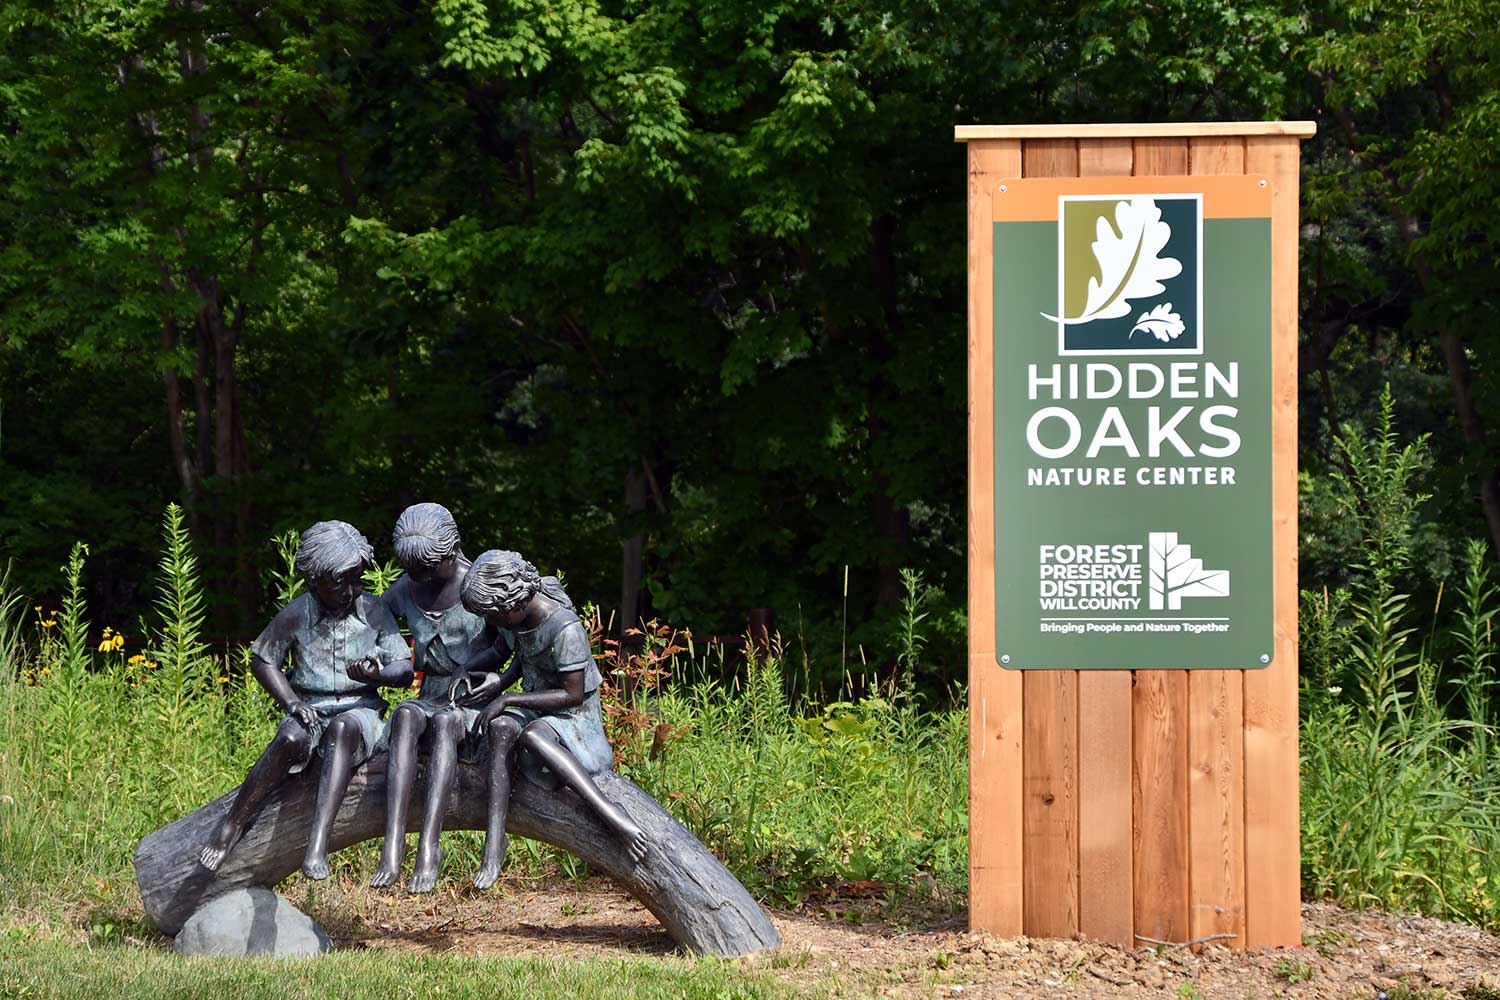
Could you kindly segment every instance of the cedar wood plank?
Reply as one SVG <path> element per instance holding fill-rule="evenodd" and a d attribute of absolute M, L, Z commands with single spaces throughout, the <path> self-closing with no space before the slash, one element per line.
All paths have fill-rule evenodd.
<path fill-rule="evenodd" d="M 1125 947 L 1133 947 L 1133 890 L 1131 765 L 1132 755 L 1131 671 L 1120 670 L 1079 670 L 1079 932 L 1085 936 Z M 1129 176 L 1133 169 L 1133 149 L 1129 138 L 1079 139 L 1079 176 Z"/>
<path fill-rule="evenodd" d="M 1078 892 L 1078 672 L 1073 670 L 1027 670 L 1024 675 L 1023 746 L 1024 790 L 1024 926 L 1026 935 L 1037 937 L 1071 937 L 1079 931 Z M 1077 143 L 1067 140 L 1031 140 L 1023 143 L 1023 177 L 1076 177 L 1079 166 Z"/>
<path fill-rule="evenodd" d="M 1003 670 L 996 662 L 994 570 L 995 556 L 993 476 L 993 297 L 992 196 L 1001 179 L 1021 176 L 1020 140 L 980 140 L 968 143 L 968 464 L 968 568 L 970 759 L 970 928 L 1008 937 L 1022 934 L 1022 678 L 1019 672 Z"/>
<path fill-rule="evenodd" d="M 1135 934 L 1158 940 L 1183 941 L 1188 939 L 1188 846 L 1189 842 L 1187 780 L 1187 670 L 1137 670 L 1133 698 L 1134 915 Z M 1188 140 L 1184 138 L 1145 138 L 1133 140 L 1135 175 L 1185 175 L 1188 170 Z"/>

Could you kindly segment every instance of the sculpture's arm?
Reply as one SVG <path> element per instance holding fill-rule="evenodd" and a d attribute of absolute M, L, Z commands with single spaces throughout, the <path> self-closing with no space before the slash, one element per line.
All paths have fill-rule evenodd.
<path fill-rule="evenodd" d="M 563 673 L 563 687 L 540 691 L 503 695 L 495 699 L 481 712 L 475 726 L 481 729 L 510 706 L 528 708 L 544 713 L 575 707 L 583 702 L 585 695 L 583 670 Z"/>
<path fill-rule="evenodd" d="M 272 698 L 286 713 L 294 716 L 311 730 L 315 724 L 315 714 L 313 709 L 305 703 L 291 685 L 285 673 L 276 665 L 256 654 L 252 659 L 251 673 Z"/>
<path fill-rule="evenodd" d="M 385 604 L 377 600 L 372 602 L 367 613 L 370 623 L 377 631 L 376 654 L 346 665 L 346 674 L 352 679 L 375 685 L 401 687 L 409 686 L 413 676 L 413 666 L 409 647 L 401 635 L 395 619 Z"/>
<path fill-rule="evenodd" d="M 400 659 L 382 663 L 377 657 L 369 657 L 351 664 L 347 667 L 346 672 L 351 678 L 379 686 L 409 687 L 414 674 L 412 661 L 409 655 Z"/>

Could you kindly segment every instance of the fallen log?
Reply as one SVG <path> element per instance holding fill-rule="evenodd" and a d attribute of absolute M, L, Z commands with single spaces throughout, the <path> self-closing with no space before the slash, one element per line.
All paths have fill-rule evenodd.
<path fill-rule="evenodd" d="M 651 845 L 645 858 L 633 866 L 613 833 L 569 790 L 547 791 L 522 778 L 515 783 L 506 830 L 565 849 L 613 878 L 647 908 L 681 947 L 698 954 L 733 956 L 779 946 L 780 938 L 774 924 L 741 884 L 709 850 L 636 785 L 611 771 L 594 776 L 602 793 L 618 805 L 645 831 Z M 174 937 L 188 917 L 208 900 L 231 889 L 253 885 L 273 886 L 301 866 L 317 791 L 317 767 L 291 777 L 271 795 L 216 874 L 198 865 L 198 854 L 233 801 L 233 791 L 141 839 L 133 858 L 146 917 L 161 931 Z M 386 758 L 378 754 L 355 772 L 330 834 L 331 851 L 384 835 Z M 444 829 L 484 829 L 487 782 L 482 767 L 460 764 Z M 425 793 L 425 773 L 416 780 L 412 802 L 420 803 Z M 416 831 L 421 809 L 412 808 L 409 830 Z"/>

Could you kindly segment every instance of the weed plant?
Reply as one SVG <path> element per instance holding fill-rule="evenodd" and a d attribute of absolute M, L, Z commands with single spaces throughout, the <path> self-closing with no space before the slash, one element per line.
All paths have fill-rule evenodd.
<path fill-rule="evenodd" d="M 1491 623 L 1498 607 L 1489 554 L 1483 542 L 1470 542 L 1453 612 L 1442 618 L 1442 588 L 1424 639 L 1408 598 L 1395 583 L 1409 567 L 1411 527 L 1426 497 L 1413 490 L 1413 479 L 1428 462 L 1425 437 L 1401 447 L 1393 430 L 1393 403 L 1389 389 L 1382 395 L 1379 425 L 1369 439 L 1353 434 L 1338 442 L 1346 471 L 1340 478 L 1340 501 L 1359 530 L 1364 548 L 1349 590 L 1302 594 L 1302 861 L 1305 892 L 1351 905 L 1419 911 L 1494 928 L 1500 925 L 1500 769 L 1491 710 L 1493 647 Z M 1434 659 L 1432 637 L 1449 631 L 1456 657 L 1448 664 Z"/>
<path fill-rule="evenodd" d="M 915 889 L 958 895 L 967 881 L 967 718 L 964 711 L 922 712 L 908 685 L 895 680 L 876 693 L 854 701 L 835 702 L 810 715 L 787 700 L 779 642 L 763 657 L 747 642 L 748 664 L 729 686 L 700 677 L 668 689 L 658 700 L 659 714 L 675 736 L 662 752 L 636 761 L 625 773 L 678 815 L 752 890 L 786 903 L 800 902 L 824 888 L 853 883 L 894 896 Z M 721 666 L 708 673 L 724 676 Z"/>
<path fill-rule="evenodd" d="M 4 744 L 0 751 L 0 894 L 10 922 L 85 912 L 136 912 L 131 856 L 140 837 L 235 788 L 274 732 L 280 713 L 250 674 L 247 649 L 215 657 L 203 640 L 204 598 L 182 511 L 171 505 L 162 522 L 163 547 L 153 619 L 143 624 L 146 647 L 132 652 L 112 626 L 96 632 L 85 604 L 88 548 L 77 545 L 65 569 L 62 607 L 26 609 L 15 594 L 0 586 L 0 689 L 4 699 Z M 754 656 L 742 678 L 726 685 L 721 654 L 699 655 L 688 635 L 654 624 L 643 652 L 626 656 L 599 647 L 599 656 L 625 676 L 610 695 L 621 771 L 641 784 L 716 851 L 744 882 L 764 898 L 799 901 L 829 886 L 855 882 L 865 891 L 896 898 L 917 891 L 958 903 L 966 882 L 966 731 L 963 711 L 921 712 L 910 684 L 895 678 L 875 695 L 815 709 L 790 703 L 784 691 L 779 640 L 769 656 Z M 508 863 L 522 874 L 584 876 L 584 863 L 546 845 L 514 838 Z M 478 863 L 479 833 L 447 833 L 445 877 L 460 884 Z M 291 565 L 297 538 L 282 536 L 268 581 L 284 601 L 301 585 Z M 336 872 L 363 880 L 373 871 L 377 841 L 335 855 Z M 921 650 L 920 603 L 912 602 L 900 677 L 909 677 Z M 369 575 L 366 586 L 377 593 L 395 577 L 389 565 Z"/>

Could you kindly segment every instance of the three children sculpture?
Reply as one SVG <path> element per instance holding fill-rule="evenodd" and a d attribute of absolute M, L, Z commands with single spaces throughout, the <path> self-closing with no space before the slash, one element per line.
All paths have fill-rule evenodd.
<path fill-rule="evenodd" d="M 427 789 L 409 892 L 432 890 L 443 858 L 438 841 L 465 736 L 485 762 L 488 780 L 487 830 L 476 888 L 489 888 L 498 877 L 507 848 L 506 816 L 516 772 L 547 789 L 567 786 L 617 834 L 633 863 L 645 857 L 647 836 L 618 806 L 601 795 L 591 776 L 613 767 L 613 756 L 604 733 L 598 689 L 601 681 L 585 631 L 557 578 L 543 577 L 516 552 L 489 550 L 471 562 L 464 556 L 453 516 L 439 504 L 421 503 L 404 510 L 392 532 L 396 558 L 406 572 L 379 599 L 363 593 L 361 574 L 374 565 L 373 549 L 363 535 L 343 521 L 318 522 L 303 534 L 294 563 L 309 590 L 280 611 L 253 644 L 252 674 L 286 713 L 275 737 L 247 774 L 234 802 L 198 858 L 204 867 L 216 871 L 239 840 L 266 796 L 289 775 L 322 758 L 318 792 L 302 872 L 312 879 L 328 877 L 328 837 L 354 768 L 388 746 L 386 832 L 373 886 L 397 882 L 405 855 L 405 831 L 420 749 L 428 754 Z M 407 687 L 413 677 L 413 660 L 423 675 L 419 695 L 401 703 L 385 723 L 380 686 Z M 403 619 L 413 640 L 410 652 L 395 619 Z M 521 692 L 505 693 L 519 677 Z M 289 651 L 293 666 L 281 669 Z"/>

